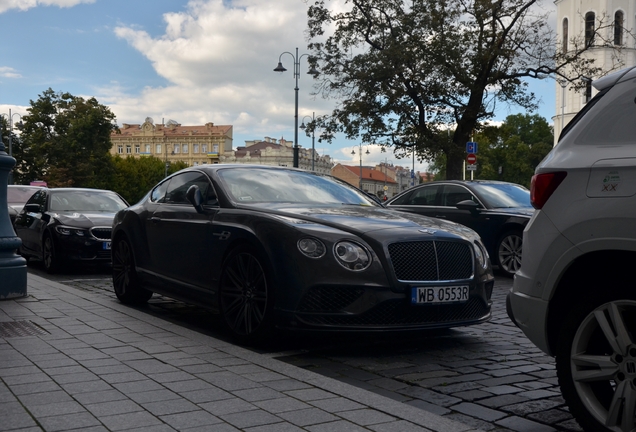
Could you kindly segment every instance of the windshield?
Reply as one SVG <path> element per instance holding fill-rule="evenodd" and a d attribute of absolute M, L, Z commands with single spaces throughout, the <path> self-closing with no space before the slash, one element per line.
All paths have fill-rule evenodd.
<path fill-rule="evenodd" d="M 91 191 L 65 191 L 63 192 L 55 192 L 51 194 L 50 200 L 50 211 L 94 212 L 105 212 L 114 213 L 129 206 L 115 193 Z"/>
<path fill-rule="evenodd" d="M 479 184 L 474 187 L 478 189 L 480 194 L 487 202 L 491 208 L 506 208 L 527 207 L 531 207 L 529 190 L 520 185 L 512 184 Z"/>
<path fill-rule="evenodd" d="M 246 167 L 222 169 L 218 172 L 228 194 L 233 201 L 243 204 L 272 203 L 333 204 L 344 204 L 368 206 L 378 206 L 374 201 L 362 192 L 335 178 L 301 171 Z"/>
<path fill-rule="evenodd" d="M 7 190 L 7 199 L 8 203 L 25 203 L 35 192 L 39 190 L 39 188 L 33 187 L 18 187 L 10 186 Z"/>

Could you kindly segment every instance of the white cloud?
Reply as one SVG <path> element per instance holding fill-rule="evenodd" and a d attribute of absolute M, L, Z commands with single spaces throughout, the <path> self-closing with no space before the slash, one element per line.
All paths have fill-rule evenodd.
<path fill-rule="evenodd" d="M 0 0 L 0 14 L 12 9 L 18 9 L 22 11 L 25 11 L 32 8 L 40 6 L 57 6 L 62 8 L 75 6 L 82 3 L 94 3 L 96 0 Z"/>
<path fill-rule="evenodd" d="M 11 78 L 20 78 L 23 76 L 17 72 L 13 68 L 4 66 L 6 67 L 0 67 L 0 77 Z"/>

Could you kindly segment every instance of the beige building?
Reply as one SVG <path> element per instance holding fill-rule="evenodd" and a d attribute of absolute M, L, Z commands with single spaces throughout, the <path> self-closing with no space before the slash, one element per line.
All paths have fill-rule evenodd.
<path fill-rule="evenodd" d="M 556 0 L 557 12 L 557 49 L 567 53 L 574 49 L 573 41 L 577 38 L 581 38 L 592 47 L 583 55 L 587 58 L 595 60 L 593 65 L 600 67 L 607 72 L 636 64 L 636 41 L 633 35 L 636 12 L 636 0 Z M 555 145 L 562 130 L 594 95 L 597 91 L 591 86 L 591 81 L 587 80 L 583 91 L 573 89 L 572 84 L 558 79 L 556 83 L 556 114 L 553 118 Z M 595 79 L 600 78 L 596 76 L 586 78 Z M 601 33 L 595 38 L 595 32 Z"/>
<path fill-rule="evenodd" d="M 282 138 L 279 140 L 265 136 L 264 140 L 258 140 L 246 141 L 246 145 L 233 150 L 226 151 L 219 159 L 219 163 L 238 163 L 268 165 L 293 167 L 293 142 Z M 311 149 L 306 149 L 299 146 L 299 168 L 310 171 L 312 170 L 312 156 L 314 172 L 325 174 L 330 174 L 333 163 L 330 156 L 326 155 L 321 156 L 316 152 Z"/>
<path fill-rule="evenodd" d="M 190 166 L 219 163 L 220 158 L 223 153 L 232 150 L 232 139 L 233 127 L 229 125 L 215 125 L 211 123 L 195 126 L 184 126 L 170 119 L 166 124 L 155 124 L 151 118 L 146 118 L 143 124 L 123 124 L 119 133 L 111 133 L 111 139 L 112 143 L 111 154 L 124 157 L 131 156 L 135 157 L 152 156 L 159 158 L 167 162 L 183 161 Z"/>
<path fill-rule="evenodd" d="M 361 189 L 366 192 L 380 197 L 385 195 L 390 198 L 396 195 L 399 191 L 399 187 L 398 182 L 384 173 L 383 170 L 379 170 L 369 167 L 352 166 L 337 164 L 331 171 L 331 175 Z"/>

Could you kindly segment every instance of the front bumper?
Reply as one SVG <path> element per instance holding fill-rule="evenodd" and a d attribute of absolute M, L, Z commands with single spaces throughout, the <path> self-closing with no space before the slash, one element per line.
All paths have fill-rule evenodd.
<path fill-rule="evenodd" d="M 67 261 L 83 261 L 110 262 L 112 258 L 111 259 L 110 241 L 99 240 L 91 237 L 67 236 L 56 234 L 56 245 L 59 257 Z"/>
<path fill-rule="evenodd" d="M 491 296 L 495 280 L 471 281 L 468 301 L 462 303 L 410 304 L 410 288 L 400 293 L 385 287 L 345 286 L 315 286 L 306 291 L 296 311 L 281 311 L 280 327 L 292 329 L 355 331 L 372 331 L 434 329 L 473 325 L 489 320 L 491 316 Z M 463 285 L 456 283 L 447 286 Z"/>

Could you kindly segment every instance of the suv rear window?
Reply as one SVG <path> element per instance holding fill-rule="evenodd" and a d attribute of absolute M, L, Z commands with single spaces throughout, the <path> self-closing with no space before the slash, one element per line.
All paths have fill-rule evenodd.
<path fill-rule="evenodd" d="M 636 145 L 634 122 L 636 115 L 636 88 L 631 80 L 617 84 L 606 93 L 599 93 L 599 97 L 594 99 L 594 104 L 578 120 L 575 129 L 577 134 L 574 138 L 574 144 L 581 145 Z"/>

